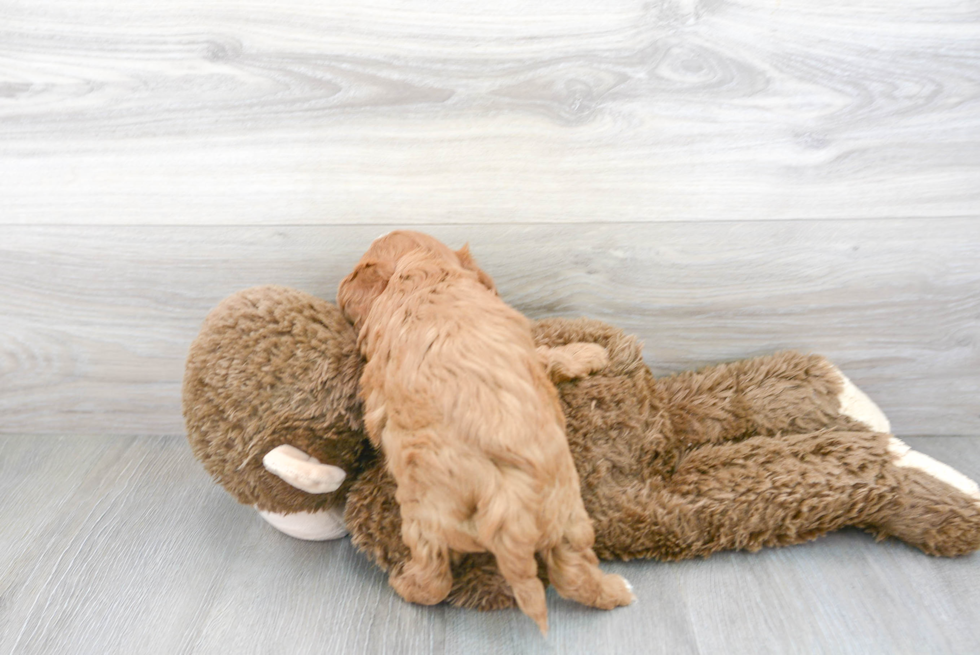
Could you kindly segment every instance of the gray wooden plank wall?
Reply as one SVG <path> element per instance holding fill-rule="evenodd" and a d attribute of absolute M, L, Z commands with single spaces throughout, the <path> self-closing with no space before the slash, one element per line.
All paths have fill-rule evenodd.
<path fill-rule="evenodd" d="M 722 222 L 572 225 L 434 225 L 423 228 L 456 246 L 470 240 L 477 259 L 496 278 L 503 297 L 532 317 L 592 315 L 642 337 L 648 362 L 658 374 L 790 348 L 825 353 L 882 405 L 899 434 L 980 434 L 980 223 L 972 219 L 908 220 Z M 179 399 L 184 357 L 205 315 L 221 298 L 243 287 L 265 283 L 286 284 L 332 300 L 337 283 L 373 238 L 393 226 L 178 227 L 65 226 L 7 226 L 0 249 L 0 394 L 1 432 L 11 434 L 182 434 Z"/>
<path fill-rule="evenodd" d="M 6 0 L 0 7 L 0 217 L 2 223 L 156 224 L 487 223 L 939 217 L 977 217 L 980 198 L 980 25 L 976 0 L 872 0 L 813 2 L 794 0 L 681 0 L 419 1 L 357 0 L 205 3 L 182 0 L 119 4 L 110 0 Z"/>

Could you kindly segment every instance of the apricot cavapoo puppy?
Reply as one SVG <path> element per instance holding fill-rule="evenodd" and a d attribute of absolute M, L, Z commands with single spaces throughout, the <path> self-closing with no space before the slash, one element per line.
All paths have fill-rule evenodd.
<path fill-rule="evenodd" d="M 389 469 L 397 483 L 403 538 L 412 555 L 402 570 L 391 575 L 390 584 L 406 600 L 427 605 L 443 601 L 452 587 L 450 552 L 492 552 L 520 607 L 546 633 L 547 615 L 544 587 L 537 575 L 536 552 L 542 555 L 552 584 L 562 596 L 603 610 L 629 604 L 634 598 L 624 578 L 601 573 L 593 549 L 594 531 L 580 496 L 579 480 L 567 445 L 564 417 L 549 373 L 560 378 L 582 376 L 606 365 L 606 351 L 593 343 L 535 350 L 528 320 L 497 297 L 492 279 L 475 265 L 467 247 L 455 252 L 429 235 L 398 230 L 376 240 L 338 289 L 338 305 L 359 330 L 359 346 L 367 361 L 361 382 L 367 430 L 372 442 L 383 449 Z"/>

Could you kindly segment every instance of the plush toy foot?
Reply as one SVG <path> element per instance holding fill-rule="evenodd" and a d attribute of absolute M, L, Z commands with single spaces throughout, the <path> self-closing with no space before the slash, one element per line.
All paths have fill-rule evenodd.
<path fill-rule="evenodd" d="M 292 537 L 310 541 L 323 541 L 341 538 L 347 534 L 344 522 L 344 513 L 343 508 L 334 508 L 313 513 L 301 512 L 286 514 L 257 510 L 263 519 L 278 530 Z"/>
<path fill-rule="evenodd" d="M 292 486 L 303 491 L 314 494 L 330 493 L 337 490 L 341 485 L 346 477 L 346 472 L 338 467 L 320 463 L 317 459 L 292 446 L 284 444 L 277 447 L 267 453 L 263 459 L 263 464 L 266 469 Z"/>
<path fill-rule="evenodd" d="M 976 501 L 980 503 L 980 487 L 972 480 L 953 468 L 930 457 L 920 452 L 913 450 L 906 444 L 892 435 L 889 440 L 888 450 L 896 457 L 894 464 L 899 467 L 916 469 L 959 490 Z"/>
<path fill-rule="evenodd" d="M 964 555 L 980 549 L 980 497 L 975 493 L 966 493 L 924 470 L 906 463 L 898 468 L 895 475 L 898 486 L 894 497 L 885 510 L 886 514 L 872 531 L 881 537 L 894 536 L 932 555 L 949 557 Z M 914 459 L 919 456 L 940 464 L 915 451 L 909 451 Z M 965 480 L 964 476 L 944 465 L 940 465 Z"/>
<path fill-rule="evenodd" d="M 862 391 L 838 369 L 834 367 L 835 372 L 839 375 L 843 388 L 839 396 L 840 413 L 865 424 L 874 432 L 887 433 L 891 432 L 890 422 L 880 408 Z"/>

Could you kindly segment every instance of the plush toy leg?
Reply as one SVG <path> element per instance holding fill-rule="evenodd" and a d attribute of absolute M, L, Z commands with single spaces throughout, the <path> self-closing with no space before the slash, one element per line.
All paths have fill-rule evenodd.
<path fill-rule="evenodd" d="M 829 428 L 849 430 L 864 428 L 880 432 L 890 432 L 888 420 L 877 406 L 833 365 L 822 356 L 783 352 L 770 356 L 739 361 L 657 380 L 654 384 L 661 397 L 660 404 L 670 415 L 670 424 L 682 433 L 684 442 L 693 444 L 718 443 L 751 435 L 803 434 Z"/>
<path fill-rule="evenodd" d="M 596 551 L 602 559 L 650 557 L 669 560 L 708 555 L 719 550 L 743 549 L 753 551 L 762 547 L 800 543 L 845 526 L 870 526 L 885 513 L 895 494 L 887 472 L 892 467 L 887 435 L 868 432 L 823 431 L 804 435 L 785 435 L 779 439 L 761 436 L 734 442 L 702 446 L 686 453 L 670 478 L 653 480 L 646 486 L 596 499 L 596 508 L 589 508 L 596 523 Z"/>
<path fill-rule="evenodd" d="M 976 483 L 954 469 L 922 453 L 913 450 L 895 437 L 890 437 L 889 449 L 894 461 L 888 472 L 896 483 L 891 502 L 885 507 L 882 515 L 870 529 L 881 537 L 894 536 L 933 555 L 954 556 L 972 552 L 980 548 L 980 491 Z"/>
<path fill-rule="evenodd" d="M 344 515 L 343 508 L 333 508 L 317 512 L 298 512 L 286 514 L 257 510 L 262 518 L 278 530 L 288 535 L 299 539 L 313 541 L 323 541 L 341 538 L 347 534 L 344 522 Z"/>

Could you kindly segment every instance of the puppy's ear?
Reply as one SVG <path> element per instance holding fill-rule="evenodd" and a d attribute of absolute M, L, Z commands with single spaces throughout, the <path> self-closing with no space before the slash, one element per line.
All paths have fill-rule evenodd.
<path fill-rule="evenodd" d="M 496 294 L 497 290 L 494 282 L 490 276 L 477 266 L 470 252 L 468 243 L 455 253 L 459 259 L 460 263 L 463 268 L 474 272 L 477 274 L 479 282 L 489 289 L 492 293 Z"/>
<path fill-rule="evenodd" d="M 390 263 L 368 260 L 358 264 L 354 271 L 344 278 L 338 287 L 337 302 L 338 306 L 346 317 L 359 329 L 367 316 L 374 302 L 385 289 L 393 272 L 393 268 Z"/>

